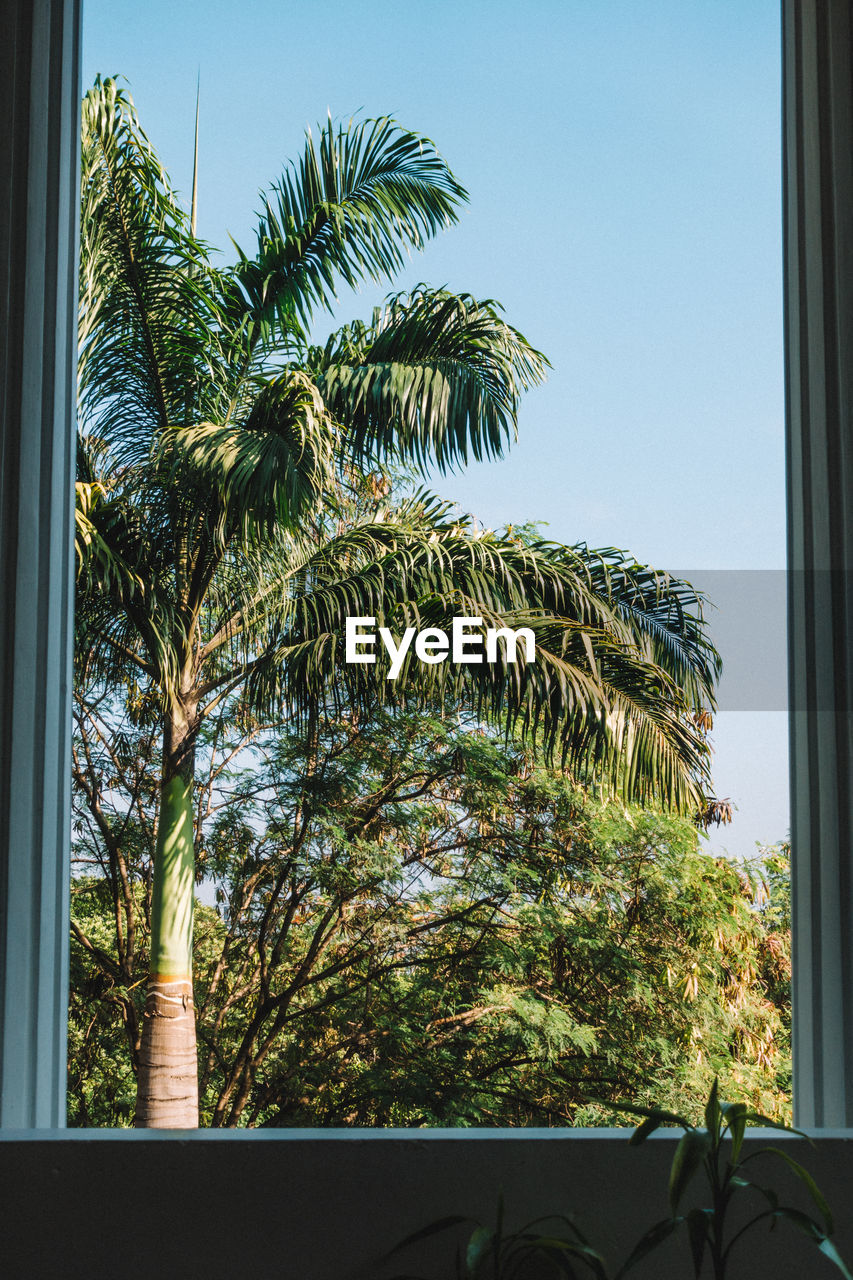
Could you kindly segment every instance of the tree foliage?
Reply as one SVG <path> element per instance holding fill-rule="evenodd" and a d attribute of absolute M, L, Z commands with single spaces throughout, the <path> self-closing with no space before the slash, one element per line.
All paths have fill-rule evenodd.
<path fill-rule="evenodd" d="M 80 291 L 80 433 L 78 441 L 76 839 L 72 1096 L 79 1118 L 123 1117 L 131 1075 L 140 1067 L 139 1124 L 194 1124 L 194 1101 L 187 1086 L 173 1115 L 167 1053 L 152 1051 L 151 1029 L 180 983 L 183 1009 L 198 1008 L 203 1113 L 212 1124 L 556 1122 L 584 1114 L 586 1094 L 625 1086 L 612 1033 L 639 1036 L 638 1068 L 678 1074 L 699 1001 L 719 996 L 727 945 L 738 976 L 755 921 L 744 884 L 721 866 L 704 889 L 691 826 L 621 809 L 615 800 L 689 813 L 707 804 L 709 750 L 705 727 L 720 667 L 693 588 L 616 551 L 554 545 L 532 530 L 485 530 L 416 485 L 392 487 L 391 476 L 499 455 L 514 436 L 521 394 L 544 377 L 546 361 L 490 300 L 423 285 L 313 345 L 308 334 L 341 285 L 392 279 L 406 253 L 454 221 L 465 193 L 431 142 L 387 119 L 324 125 L 263 199 L 255 243 L 223 267 L 199 239 L 120 86 L 99 80 L 84 101 Z M 395 682 L 383 664 L 347 666 L 342 651 L 346 618 L 356 614 L 391 628 L 442 626 L 459 614 L 536 633 L 536 662 L 406 664 Z M 700 1066 L 722 1035 L 775 1035 L 771 1014 L 737 975 L 730 1021 L 707 1014 L 712 1042 L 694 1050 Z M 703 956 L 710 911 L 720 940 L 707 977 L 682 971 L 683 955 Z M 220 907 L 200 910 L 193 940 L 192 877 L 216 884 Z M 771 1063 L 744 1049 L 759 1088 Z M 192 1013 L 182 1018 L 188 1034 L 175 1060 L 192 1058 Z M 145 967 L 150 971 L 149 1002 L 139 1032 Z M 693 894 L 698 923 L 676 913 Z"/>
<path fill-rule="evenodd" d="M 196 845 L 210 905 L 198 907 L 195 953 L 202 1115 L 214 1125 L 547 1125 L 621 1123 L 618 1114 L 589 1099 L 646 1101 L 697 1108 L 715 1076 L 770 1115 L 787 1116 L 790 1063 L 787 984 L 789 969 L 784 848 L 772 849 L 750 867 L 705 855 L 692 822 L 595 798 L 532 751 L 456 714 L 375 710 L 370 717 L 328 709 L 310 737 L 261 727 L 243 708 L 227 707 L 203 747 L 204 771 L 196 790 Z M 123 1123 L 132 1092 L 134 1052 L 146 958 L 156 784 L 150 727 L 126 724 L 118 733 L 106 703 L 80 708 L 76 752 L 76 856 L 70 1097 L 74 1123 Z"/>
<path fill-rule="evenodd" d="M 616 551 L 560 546 L 542 538 L 484 530 L 426 492 L 391 497 L 384 483 L 388 467 L 447 465 L 499 454 L 514 436 L 520 395 L 544 376 L 546 361 L 488 300 L 421 286 L 408 295 L 393 294 L 368 324 L 354 320 L 317 347 L 307 341 L 307 325 L 333 302 L 335 284 L 391 278 L 406 252 L 454 220 L 465 193 L 431 143 L 387 119 L 334 126 L 330 120 L 264 198 L 255 247 L 229 267 L 216 267 L 208 246 L 197 239 L 123 89 L 109 80 L 97 83 L 84 100 L 80 355 L 81 419 L 77 485 L 78 664 L 107 683 L 133 678 L 159 698 L 172 740 L 188 741 L 229 691 L 241 687 L 260 715 L 302 719 L 343 685 L 346 703 L 431 699 L 453 695 L 480 718 L 507 718 L 574 766 L 620 787 L 627 799 L 692 809 L 708 788 L 708 747 L 695 718 L 713 705 L 719 661 L 702 620 L 702 600 L 691 588 Z M 341 651 L 345 617 L 364 614 L 397 631 L 411 624 L 442 626 L 455 613 L 536 631 L 537 662 L 513 666 L 502 658 L 478 667 L 409 663 L 395 686 L 381 667 L 345 667 Z"/>

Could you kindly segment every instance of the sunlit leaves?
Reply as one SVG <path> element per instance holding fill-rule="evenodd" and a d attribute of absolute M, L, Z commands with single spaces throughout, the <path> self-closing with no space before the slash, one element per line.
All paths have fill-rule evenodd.
<path fill-rule="evenodd" d="M 622 612 L 615 576 L 609 600 L 591 586 L 586 550 L 508 539 L 448 518 L 448 512 L 416 506 L 360 521 L 275 567 L 262 557 L 244 579 L 258 584 L 238 623 L 241 638 L 263 630 L 268 647 L 254 659 L 245 650 L 251 699 L 258 706 L 277 704 L 287 715 L 303 717 L 327 694 L 356 706 L 376 701 L 413 705 L 428 699 L 451 697 L 477 715 L 539 738 L 546 750 L 584 775 L 636 802 L 657 798 L 683 810 L 692 809 L 704 783 L 708 745 L 687 714 L 692 708 L 678 682 L 654 661 L 637 618 L 638 606 Z M 453 615 L 482 617 L 484 627 L 528 627 L 537 637 L 536 663 L 512 662 L 501 645 L 493 663 L 423 665 L 410 649 L 397 681 L 388 681 L 387 663 L 347 666 L 342 659 L 346 617 L 369 616 L 399 635 L 409 626 L 450 629 Z M 669 634 L 670 662 L 680 640 L 674 624 Z M 714 698 L 711 686 L 700 687 L 707 702 Z"/>
<path fill-rule="evenodd" d="M 331 483 L 336 427 L 320 395 L 308 378 L 296 370 L 270 379 L 258 393 L 245 422 L 207 423 L 167 431 L 160 442 L 157 455 L 165 471 L 165 483 L 181 486 L 188 483 L 199 487 L 201 503 L 212 493 L 219 499 L 223 541 L 237 527 L 245 544 L 272 534 L 276 527 L 290 528 L 317 504 Z"/>
<path fill-rule="evenodd" d="M 330 306 L 338 280 L 353 287 L 365 278 L 390 280 L 405 263 L 407 252 L 419 248 L 438 231 L 456 221 L 458 206 L 467 196 L 429 140 L 405 130 L 389 117 L 335 126 L 330 118 L 320 129 L 317 142 L 309 131 L 301 160 L 291 165 L 265 198 L 258 225 L 257 246 L 254 257 L 241 253 L 235 276 L 253 324 L 261 327 L 275 320 L 287 327 L 307 321 L 316 305 Z M 231 302 L 239 307 L 236 293 Z"/>
<path fill-rule="evenodd" d="M 784 1115 L 787 1053 L 777 1006 L 767 1001 L 766 972 L 755 968 L 768 932 L 735 866 L 702 853 L 691 821 L 593 800 L 569 776 L 545 766 L 539 754 L 461 717 L 454 706 L 323 715 L 311 730 L 265 730 L 237 695 L 203 725 L 198 750 L 197 804 L 198 870 L 219 886 L 218 935 L 197 939 L 199 1026 L 204 1052 L 207 1115 L 241 1064 L 237 1052 L 249 1027 L 261 1026 L 255 1053 L 274 1032 L 274 1044 L 254 1071 L 245 1108 L 235 1107 L 234 1122 L 408 1125 L 613 1123 L 612 1113 L 584 1102 L 591 1092 L 651 1101 L 698 1119 L 714 1069 L 771 1115 Z M 138 824 L 154 827 L 159 769 L 155 710 L 134 685 L 127 692 L 140 728 L 116 719 L 108 701 L 78 707 L 78 734 L 90 737 L 91 770 L 101 806 L 132 864 L 135 883 L 145 889 L 149 860 Z M 79 786 L 75 793 L 78 857 L 110 859 Z M 688 965 L 704 959 L 699 997 L 685 1002 L 679 980 L 668 986 L 664 970 Z M 729 998 L 731 984 L 748 971 L 753 975 L 735 1004 Z M 775 1048 L 769 1061 L 754 1048 L 769 1033 Z"/>
<path fill-rule="evenodd" d="M 80 387 L 82 419 L 112 446 L 116 463 L 144 460 L 155 432 L 199 414 L 209 385 L 210 352 L 215 343 L 214 303 L 203 246 L 190 234 L 188 217 L 178 203 L 159 162 L 141 128 L 129 96 L 112 80 L 98 81 L 83 101 L 80 281 Z"/>
<path fill-rule="evenodd" d="M 364 501 L 365 469 L 378 465 L 451 465 L 498 455 L 514 436 L 520 395 L 543 378 L 546 361 L 503 317 L 497 304 L 426 287 L 390 298 L 369 325 L 347 325 L 322 348 L 305 349 L 303 327 L 316 307 L 330 304 L 336 284 L 391 277 L 409 252 L 454 220 L 464 193 L 433 145 L 386 118 L 323 128 L 264 201 L 255 255 L 241 254 L 234 268 L 214 269 L 139 125 L 130 97 L 111 80 L 97 83 L 84 100 L 81 286 L 81 389 L 84 439 L 78 508 L 78 638 L 89 669 L 109 678 L 128 662 L 150 679 L 162 703 L 182 699 L 203 717 L 241 685 L 253 709 L 307 720 L 324 700 L 357 710 L 377 702 L 420 707 L 438 699 L 532 739 L 586 781 L 631 800 L 696 809 L 707 787 L 708 746 L 696 716 L 712 705 L 718 662 L 702 622 L 702 602 L 691 589 L 613 553 L 561 547 L 530 534 L 485 532 L 423 493 L 383 503 Z M 342 655 L 346 617 L 370 616 L 397 633 L 409 625 L 448 628 L 453 615 L 481 616 L 484 627 L 528 627 L 537 637 L 536 663 L 510 662 L 503 648 L 490 664 L 428 667 L 409 656 L 396 683 L 383 665 L 348 667 Z"/>
<path fill-rule="evenodd" d="M 496 303 L 422 287 L 411 295 L 394 297 L 374 315 L 371 326 L 351 325 L 329 339 L 326 349 L 311 352 L 310 365 L 327 401 L 347 428 L 346 446 L 359 457 L 374 455 L 412 457 L 422 466 L 432 460 L 442 470 L 453 464 L 497 456 L 513 438 L 520 394 L 543 379 L 546 361 L 502 317 Z"/>

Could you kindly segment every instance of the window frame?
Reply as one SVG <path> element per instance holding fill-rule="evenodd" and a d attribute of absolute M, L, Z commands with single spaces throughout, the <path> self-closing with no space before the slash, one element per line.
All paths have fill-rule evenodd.
<path fill-rule="evenodd" d="M 9 758 L 0 773 L 0 1128 L 42 1130 L 64 1127 L 68 880 L 72 549 L 70 500 L 73 454 L 77 186 L 81 0 L 12 0 L 14 37 L 3 55 L 3 163 L 12 198 L 0 237 L 0 299 L 7 322 L 20 306 L 25 320 L 18 343 L 8 342 L 3 354 L 3 477 L 0 501 L 3 573 L 0 592 L 9 603 L 0 627 L 0 709 Z M 798 1122 L 818 1129 L 853 1127 L 853 938 L 847 939 L 845 906 L 853 916 L 853 803 L 846 778 L 853 745 L 847 690 L 853 689 L 853 596 L 846 584 L 853 563 L 853 463 L 847 437 L 853 435 L 853 263 L 853 20 L 846 0 L 782 0 L 786 371 L 789 571 L 790 719 L 793 846 L 795 1107 Z"/>

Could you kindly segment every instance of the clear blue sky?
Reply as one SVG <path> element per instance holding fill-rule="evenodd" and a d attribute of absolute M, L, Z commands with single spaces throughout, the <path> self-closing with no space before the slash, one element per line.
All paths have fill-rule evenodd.
<path fill-rule="evenodd" d="M 248 242 L 258 194 L 299 151 L 304 127 L 327 115 L 389 114 L 435 141 L 472 197 L 462 219 L 414 261 L 397 288 L 423 280 L 494 298 L 554 366 L 546 385 L 529 395 L 521 411 L 518 444 L 503 462 L 480 465 L 435 485 L 490 525 L 533 519 L 547 521 L 552 538 L 624 547 L 649 564 L 682 570 L 779 570 L 785 565 L 781 281 L 779 0 L 508 0 L 365 0 L 361 3 L 191 0 L 85 0 L 84 84 L 98 72 L 127 77 L 145 128 L 180 189 L 190 186 L 196 74 L 201 72 L 200 233 L 227 252 L 229 235 Z M 741 806 L 735 825 L 712 842 L 742 853 L 785 834 L 788 822 L 784 714 L 740 709 L 719 716 L 717 788 Z M 745 618 L 739 651 L 773 644 L 779 653 L 785 636 L 758 617 Z M 341 298 L 340 316 L 366 315 L 385 290 Z"/>

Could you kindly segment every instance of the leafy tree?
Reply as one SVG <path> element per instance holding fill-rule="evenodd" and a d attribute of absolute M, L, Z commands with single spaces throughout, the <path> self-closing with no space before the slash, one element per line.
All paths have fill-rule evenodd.
<path fill-rule="evenodd" d="M 318 718 L 313 735 L 265 730 L 230 707 L 202 736 L 195 796 L 195 840 L 200 870 L 216 888 L 217 908 L 200 908 L 195 942 L 203 1117 L 214 1125 L 547 1125 L 621 1123 L 619 1114 L 589 1099 L 661 1101 L 681 1112 L 699 1109 L 715 1076 L 769 1115 L 789 1114 L 788 931 L 784 902 L 785 850 L 774 849 L 749 868 L 702 854 L 693 822 L 593 797 L 534 750 L 446 713 L 375 709 L 372 715 L 334 712 Z M 113 1122 L 128 1098 L 150 927 L 154 835 L 147 798 L 156 795 L 156 734 L 143 724 L 119 734 L 103 703 L 80 708 L 75 756 L 78 871 L 74 884 L 74 979 L 71 1107 L 75 1122 Z M 133 962 L 123 941 L 135 937 Z"/>
<path fill-rule="evenodd" d="M 196 1058 L 191 952 L 195 859 L 192 804 L 199 733 L 238 690 L 246 706 L 305 728 L 329 692 L 347 706 L 451 696 L 483 720 L 499 716 L 542 739 L 568 763 L 640 800 L 654 797 L 682 809 L 700 802 L 708 749 L 693 716 L 710 703 L 717 666 L 692 590 L 621 558 L 475 530 L 424 494 L 393 505 L 382 502 L 384 462 L 447 465 L 498 454 L 514 433 L 519 395 L 543 376 L 544 359 L 502 318 L 496 304 L 425 287 L 390 299 L 369 324 L 347 325 L 318 348 L 306 336 L 316 311 L 331 307 L 336 284 L 390 278 L 409 252 L 455 219 L 464 192 L 430 142 L 385 119 L 324 127 L 264 199 L 254 248 L 228 269 L 216 269 L 171 188 L 126 95 L 109 79 L 85 96 L 83 114 L 79 483 L 77 510 L 79 679 L 156 703 L 162 760 L 151 893 L 148 997 L 141 1030 L 136 1124 L 172 1127 L 197 1123 Z M 344 619 L 367 614 L 395 629 L 414 623 L 436 625 L 459 612 L 536 631 L 537 663 L 431 668 L 409 663 L 398 682 L 387 681 L 383 665 L 347 667 L 340 661 Z"/>

